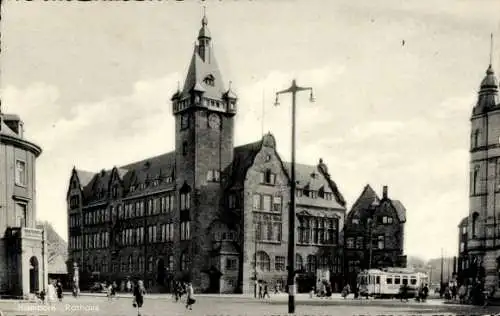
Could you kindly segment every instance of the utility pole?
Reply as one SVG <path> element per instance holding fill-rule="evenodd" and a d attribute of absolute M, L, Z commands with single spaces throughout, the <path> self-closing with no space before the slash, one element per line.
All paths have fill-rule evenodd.
<path fill-rule="evenodd" d="M 291 86 L 287 89 L 277 92 L 276 97 L 275 106 L 279 105 L 278 97 L 280 94 L 291 93 L 292 95 L 292 131 L 291 136 L 292 140 L 291 145 L 291 173 L 290 196 L 289 219 L 288 255 L 288 292 L 289 296 L 288 305 L 288 313 L 292 314 L 295 313 L 295 295 L 296 291 L 295 278 L 295 261 L 296 253 L 295 231 L 296 203 L 295 199 L 296 195 L 295 164 L 295 155 L 296 147 L 295 149 L 296 133 L 296 93 L 302 91 L 310 91 L 310 101 L 314 103 L 314 100 L 312 88 L 308 87 L 300 87 L 296 85 L 296 80 L 294 79 Z"/>
<path fill-rule="evenodd" d="M 441 248 L 441 265 L 440 282 L 442 287 L 443 282 L 444 282 L 443 278 L 444 262 L 443 252 L 443 248 Z"/>

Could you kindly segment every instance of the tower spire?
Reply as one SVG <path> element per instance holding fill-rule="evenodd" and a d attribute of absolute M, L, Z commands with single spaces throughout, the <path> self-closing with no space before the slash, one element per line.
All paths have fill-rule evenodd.
<path fill-rule="evenodd" d="M 490 51 L 489 66 L 492 67 L 493 51 L 494 46 L 493 33 L 491 33 L 490 36 Z"/>

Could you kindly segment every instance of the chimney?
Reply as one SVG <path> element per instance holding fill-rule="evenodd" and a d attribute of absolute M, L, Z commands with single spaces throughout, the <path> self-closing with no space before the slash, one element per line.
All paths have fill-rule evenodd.
<path fill-rule="evenodd" d="M 383 186 L 383 199 L 387 199 L 388 197 L 388 186 Z"/>

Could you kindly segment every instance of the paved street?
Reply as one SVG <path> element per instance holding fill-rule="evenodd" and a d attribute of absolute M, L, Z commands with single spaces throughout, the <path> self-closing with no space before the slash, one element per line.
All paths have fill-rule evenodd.
<path fill-rule="evenodd" d="M 313 315 L 317 316 L 336 315 L 342 316 L 355 315 L 434 315 L 438 314 L 447 315 L 484 315 L 500 311 L 499 307 L 480 308 L 476 307 L 443 304 L 436 301 L 420 304 L 415 302 L 403 303 L 392 300 L 378 300 L 366 301 L 334 299 L 330 300 L 314 299 L 299 296 L 296 312 L 297 315 Z M 192 311 L 186 311 L 183 303 L 176 303 L 168 296 L 151 296 L 146 299 L 142 316 L 182 315 L 205 316 L 236 316 L 283 315 L 287 314 L 287 303 L 286 296 L 275 297 L 266 301 L 257 301 L 251 298 L 237 297 L 197 296 L 197 302 Z M 70 297 L 65 297 L 64 303 L 56 303 L 51 306 L 32 304 L 24 302 L 0 301 L 0 308 L 5 316 L 24 315 L 73 315 L 77 316 L 90 315 L 123 316 L 129 315 L 133 316 L 137 314 L 132 306 L 132 300 L 128 297 L 121 297 L 110 302 L 103 296 L 83 296 L 77 299 Z"/>

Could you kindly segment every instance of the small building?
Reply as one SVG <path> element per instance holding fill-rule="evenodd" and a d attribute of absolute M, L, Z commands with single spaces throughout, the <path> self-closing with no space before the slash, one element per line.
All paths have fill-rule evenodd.
<path fill-rule="evenodd" d="M 460 284 L 467 283 L 468 279 L 473 276 L 469 275 L 468 270 L 469 266 L 469 261 L 467 248 L 468 234 L 468 216 L 462 219 L 458 226 L 458 237 L 459 245 L 457 263 L 456 269 L 457 275 L 457 280 Z"/>
<path fill-rule="evenodd" d="M 388 187 L 384 185 L 381 199 L 369 185 L 366 185 L 360 196 L 353 205 L 345 220 L 344 233 L 345 280 L 352 286 L 356 286 L 356 277 L 360 271 L 368 269 L 381 269 L 389 267 L 397 267 L 406 268 L 406 256 L 403 254 L 404 250 L 404 228 L 406 221 L 406 209 L 400 201 L 388 198 Z"/>
<path fill-rule="evenodd" d="M 24 296 L 41 290 L 47 282 L 47 271 L 46 242 L 43 229 L 37 228 L 36 217 L 36 159 L 41 153 L 40 147 L 24 138 L 23 131 L 23 123 L 17 115 L 2 113 L 0 108 L 0 211 L 1 215 L 0 220 L 0 291 L 1 295 L 18 296 Z"/>

